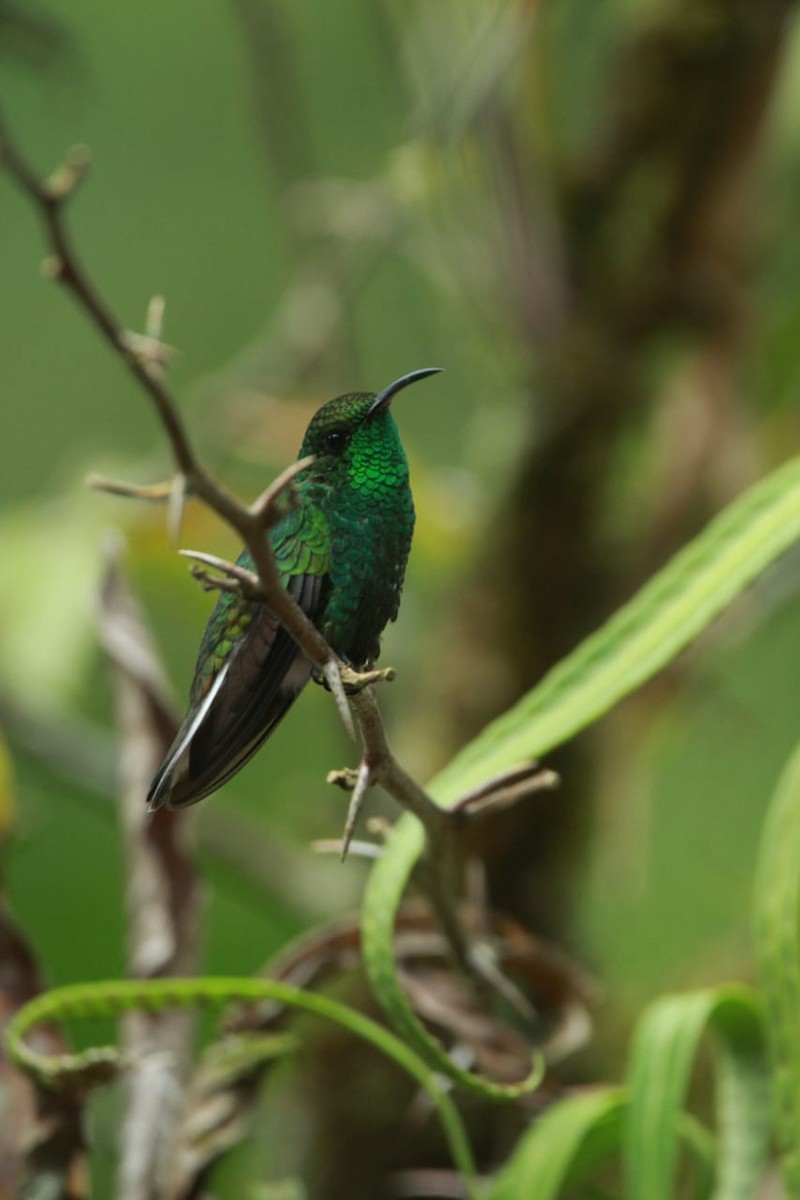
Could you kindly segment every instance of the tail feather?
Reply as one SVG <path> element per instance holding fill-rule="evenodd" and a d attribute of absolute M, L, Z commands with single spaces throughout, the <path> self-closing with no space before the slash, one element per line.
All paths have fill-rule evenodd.
<path fill-rule="evenodd" d="M 146 802 L 150 812 L 163 806 L 172 809 L 194 803 L 215 791 L 248 761 L 280 722 L 310 677 L 311 663 L 268 608 L 264 608 L 215 677 L 207 695 L 190 710 L 151 785 Z M 295 577 L 290 587 L 305 610 L 312 616 L 319 601 L 321 577 Z"/>

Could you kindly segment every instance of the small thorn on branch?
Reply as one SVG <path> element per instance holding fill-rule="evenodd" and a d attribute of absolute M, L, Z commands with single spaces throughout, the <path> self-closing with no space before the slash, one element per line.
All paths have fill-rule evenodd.
<path fill-rule="evenodd" d="M 152 297 L 148 304 L 145 327 L 146 336 L 154 341 L 161 341 L 163 330 L 165 307 L 166 302 L 164 296 L 157 294 Z"/>
<path fill-rule="evenodd" d="M 335 700 L 340 717 L 351 740 L 355 740 L 355 730 L 349 704 L 342 681 L 341 674 L 344 667 L 333 657 L 322 667 L 321 671 L 323 678 Z"/>
<path fill-rule="evenodd" d="M 79 186 L 86 176 L 91 165 L 91 153 L 87 145 L 76 145 L 69 150 L 63 164 L 55 170 L 43 186 L 43 196 L 52 203 L 59 204 L 69 199 Z"/>
<path fill-rule="evenodd" d="M 366 792 L 373 782 L 373 777 L 371 769 L 365 758 L 363 758 L 358 770 L 355 784 L 353 788 L 342 839 L 341 862 L 345 861 L 357 821 L 366 796 Z"/>
<path fill-rule="evenodd" d="M 148 334 L 139 334 L 130 330 L 122 330 L 119 335 L 121 348 L 125 353 L 138 362 L 147 370 L 160 376 L 177 354 L 177 349 Z"/>
<path fill-rule="evenodd" d="M 65 265 L 63 260 L 60 256 L 54 255 L 49 255 L 42 260 L 40 269 L 43 279 L 48 282 L 57 282 L 64 278 L 65 272 Z"/>
<path fill-rule="evenodd" d="M 334 839 L 319 839 L 311 843 L 311 848 L 314 853 L 321 854 L 338 854 L 343 861 L 345 853 L 357 857 L 373 860 L 379 858 L 382 853 L 382 847 L 375 843 L 356 839 L 352 839 L 345 850 L 343 838 Z"/>

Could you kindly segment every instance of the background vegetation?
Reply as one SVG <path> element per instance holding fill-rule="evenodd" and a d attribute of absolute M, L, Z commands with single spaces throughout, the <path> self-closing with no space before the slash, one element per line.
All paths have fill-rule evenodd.
<path fill-rule="evenodd" d="M 95 166 L 70 219 L 90 267 L 130 326 L 141 329 L 151 293 L 167 295 L 166 339 L 180 351 L 170 375 L 204 453 L 231 484 L 252 495 L 295 454 L 309 413 L 329 396 L 354 387 L 374 389 L 412 367 L 437 364 L 446 375 L 397 402 L 420 518 L 401 618 L 383 646 L 400 679 L 381 696 L 401 758 L 422 779 L 595 627 L 725 503 L 796 447 L 800 281 L 800 34 L 791 2 L 746 6 L 730 0 L 542 0 L 539 4 L 344 1 L 307 7 L 256 0 L 185 6 L 72 0 L 45 10 L 0 6 L 1 96 L 18 140 L 47 173 L 74 141 L 89 144 Z M 41 235 L 20 196 L 0 179 L 3 279 L 0 295 L 0 501 L 0 705 L 14 784 L 3 791 L 5 889 L 52 985 L 125 974 L 122 883 L 109 689 L 92 616 L 106 530 L 125 529 L 129 572 L 182 698 L 208 603 L 168 544 L 161 512 L 84 492 L 86 471 L 160 479 L 166 451 L 144 400 L 66 298 L 36 275 Z M 755 976 L 750 916 L 755 850 L 768 798 L 797 737 L 797 558 L 790 553 L 703 640 L 656 681 L 553 759 L 564 786 L 479 829 L 497 904 L 571 953 L 598 982 L 592 1041 L 559 1067 L 555 1084 L 621 1077 L 622 1049 L 643 1003 L 666 991 Z M 351 756 L 326 697 L 314 689 L 261 756 L 197 814 L 205 896 L 203 971 L 246 975 L 312 922 L 357 905 L 365 871 L 311 857 L 308 841 L 340 832 L 344 804 L 322 786 L 325 772 Z M 338 1045 L 302 1064 L 259 1119 L 258 1134 L 223 1167 L 213 1193 L 238 1196 L 245 1181 L 303 1177 L 310 1197 L 380 1196 L 395 1167 L 431 1164 L 442 1150 L 421 1140 L 398 1154 L 395 1124 L 408 1096 L 391 1099 L 353 1050 Z M 514 1135 L 505 1119 L 478 1116 L 477 1149 L 487 1167 L 501 1162 Z M 98 1195 L 112 1166 L 114 1101 L 95 1103 Z M 230 554 L 231 535 L 192 509 L 183 543 Z"/>

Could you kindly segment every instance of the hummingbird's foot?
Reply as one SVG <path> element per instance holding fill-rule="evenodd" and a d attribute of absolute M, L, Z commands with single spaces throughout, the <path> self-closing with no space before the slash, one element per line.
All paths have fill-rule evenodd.
<path fill-rule="evenodd" d="M 447 809 L 450 814 L 469 820 L 478 819 L 490 813 L 501 811 L 538 792 L 552 790 L 560 785 L 560 777 L 554 770 L 543 767 L 535 760 L 530 763 L 513 768 L 492 777 L 477 788 L 463 796 Z"/>
<path fill-rule="evenodd" d="M 396 677 L 396 670 L 391 667 L 359 671 L 346 665 L 342 671 L 342 680 L 346 694 L 353 695 L 374 684 L 384 682 L 392 682 Z"/>
<path fill-rule="evenodd" d="M 341 768 L 343 769 L 331 770 L 326 776 L 326 782 L 340 788 L 345 791 L 353 791 L 357 784 L 359 772 L 351 768 Z"/>
<path fill-rule="evenodd" d="M 310 678 L 314 683 L 330 692 L 332 690 L 328 679 L 325 673 L 321 668 L 312 665 Z M 341 680 L 345 670 L 353 670 L 352 665 L 348 659 L 343 657 L 338 660 L 339 664 L 339 675 Z"/>
<path fill-rule="evenodd" d="M 396 677 L 396 670 L 391 667 L 359 671 L 344 659 L 340 673 L 345 695 L 355 695 L 367 687 L 377 683 L 393 681 Z M 311 675 L 312 681 L 330 691 L 329 683 L 318 669 L 314 668 Z"/>

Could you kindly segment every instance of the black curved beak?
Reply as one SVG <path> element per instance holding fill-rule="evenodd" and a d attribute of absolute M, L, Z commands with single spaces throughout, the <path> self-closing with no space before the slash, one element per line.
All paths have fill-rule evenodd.
<path fill-rule="evenodd" d="M 409 385 L 419 380 L 440 372 L 443 368 L 423 368 L 406 374 L 393 382 L 376 395 L 366 415 L 367 419 L 387 410 L 393 397 L 400 391 Z"/>

